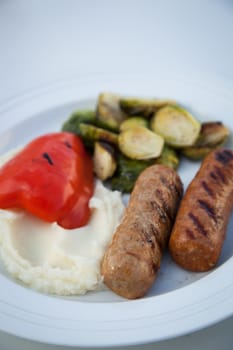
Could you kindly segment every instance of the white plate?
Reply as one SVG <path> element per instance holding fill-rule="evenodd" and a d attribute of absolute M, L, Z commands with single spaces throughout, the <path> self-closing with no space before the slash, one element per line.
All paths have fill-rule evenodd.
<path fill-rule="evenodd" d="M 147 297 L 139 300 L 127 301 L 109 291 L 90 293 L 83 297 L 71 298 L 61 298 L 40 294 L 24 286 L 10 278 L 1 266 L 0 273 L 0 329 L 12 334 L 33 340 L 60 345 L 87 346 L 110 346 L 139 344 L 166 339 L 191 332 L 219 321 L 233 314 L 233 238 L 228 234 L 218 267 L 209 273 L 198 274 L 186 272 L 174 265 L 166 253 L 163 260 L 159 277 Z M 191 108 L 203 120 L 221 120 L 233 130 L 233 90 L 228 83 L 204 77 L 192 79 L 156 72 L 148 74 L 138 75 L 123 74 L 119 75 L 102 74 L 75 78 L 61 81 L 27 93 L 5 102 L 0 108 L 1 120 L 12 127 L 0 134 L 0 154 L 17 145 L 25 143 L 37 135 L 50 131 L 60 130 L 62 123 L 75 108 L 94 107 L 98 93 L 106 90 L 130 95 L 167 97 L 174 98 Z M 185 161 L 179 169 L 185 187 L 197 170 L 198 164 Z M 233 230 L 233 220 L 231 220 L 227 233 Z M 232 148 L 231 140 L 228 146 Z"/>

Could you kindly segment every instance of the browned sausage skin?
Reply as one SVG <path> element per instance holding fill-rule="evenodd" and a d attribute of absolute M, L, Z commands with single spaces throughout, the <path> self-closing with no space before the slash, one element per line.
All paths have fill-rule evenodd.
<path fill-rule="evenodd" d="M 116 293 L 124 297 L 131 299 L 142 297 L 146 293 L 153 283 L 159 270 L 162 253 L 167 243 L 183 191 L 183 187 L 178 175 L 174 170 L 162 165 L 153 165 L 145 170 L 139 177 L 131 194 L 129 203 L 124 216 L 114 235 L 113 239 L 107 250 L 103 259 L 101 269 L 105 284 Z"/>
<path fill-rule="evenodd" d="M 204 160 L 200 168 L 195 177 L 188 187 L 179 209 L 169 242 L 169 249 L 174 261 L 184 268 L 194 271 L 207 271 L 215 266 L 220 256 L 225 235 L 233 204 L 233 151 L 229 149 L 217 149 L 208 155 Z"/>

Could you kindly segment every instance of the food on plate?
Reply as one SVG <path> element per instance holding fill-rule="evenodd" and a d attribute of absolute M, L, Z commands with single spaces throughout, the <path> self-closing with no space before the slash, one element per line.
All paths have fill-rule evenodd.
<path fill-rule="evenodd" d="M 144 296 L 155 281 L 160 265 L 163 251 L 167 243 L 173 223 L 183 191 L 183 187 L 180 179 L 176 171 L 164 165 L 154 165 L 144 170 L 137 179 L 135 186 L 131 194 L 129 202 L 121 222 L 117 228 L 112 240 L 105 253 L 102 264 L 101 269 L 104 279 L 104 283 L 117 294 L 130 299 L 138 298 Z"/>
<path fill-rule="evenodd" d="M 147 128 L 142 126 L 136 126 L 126 129 L 121 132 L 119 136 L 118 141 L 119 148 L 123 154 L 129 158 L 142 160 L 156 158 L 160 156 L 162 152 L 164 144 L 164 139 L 159 135 L 153 132 Z"/>
<path fill-rule="evenodd" d="M 56 223 L 50 223 L 42 220 L 23 210 L 16 209 L 6 210 L 0 210 L 0 251 L 2 260 L 6 269 L 10 275 L 32 288 L 42 292 L 60 295 L 77 295 L 86 293 L 88 291 L 106 288 L 102 282 L 102 277 L 100 271 L 100 263 L 102 259 L 107 245 L 111 239 L 113 233 L 120 220 L 124 210 L 120 193 L 116 191 L 112 192 L 103 186 L 99 179 L 95 185 L 94 193 L 90 201 L 89 205 L 91 212 L 91 216 L 87 225 L 74 229 L 64 229 Z"/>
<path fill-rule="evenodd" d="M 64 123 L 61 131 L 40 136 L 21 149 L 0 158 L 0 246 L 1 257 L 7 271 L 14 277 L 29 286 L 40 291 L 60 295 L 76 295 L 108 287 L 119 295 L 129 299 L 139 298 L 146 294 L 156 279 L 163 253 L 170 236 L 183 191 L 181 179 L 176 171 L 183 156 L 193 159 L 201 159 L 213 150 L 218 149 L 206 158 L 196 179 L 191 184 L 183 203 L 189 202 L 181 207 L 170 241 L 170 249 L 175 261 L 185 267 L 202 271 L 213 266 L 220 253 L 230 212 L 233 205 L 232 194 L 233 150 L 216 148 L 226 143 L 230 133 L 229 129 L 220 122 L 201 122 L 175 101 L 167 99 L 130 98 L 110 93 L 100 93 L 95 109 L 75 110 Z M 122 193 L 132 193 L 126 210 L 123 203 L 129 197 L 123 197 Z M 185 234 L 178 229 L 183 224 Z M 183 221 L 179 215 L 187 215 Z M 188 252 L 192 258 L 186 259 Z M 195 246 L 200 250 L 195 252 Z"/>
<path fill-rule="evenodd" d="M 159 158 L 154 159 L 140 160 L 131 159 L 127 157 L 120 153 L 117 154 L 117 165 L 118 163 L 117 169 L 113 177 L 109 181 L 112 189 L 121 191 L 123 193 L 130 193 L 134 186 L 136 180 L 140 173 L 149 166 L 155 164 L 162 164 L 170 167 L 174 169 L 177 169 L 179 162 L 179 158 L 175 150 L 170 147 L 165 145 L 161 154 Z"/>
<path fill-rule="evenodd" d="M 123 121 L 120 125 L 119 130 L 122 132 L 126 130 L 136 126 L 140 126 L 144 127 L 149 128 L 149 124 L 148 120 L 144 118 L 139 116 L 135 116 L 135 117 L 128 118 Z"/>
<path fill-rule="evenodd" d="M 176 170 L 178 168 L 180 160 L 177 152 L 176 149 L 173 148 L 165 144 L 164 146 L 161 154 L 160 157 L 156 158 L 155 163 L 156 164 L 162 164 L 172 168 Z"/>
<path fill-rule="evenodd" d="M 186 110 L 176 105 L 171 106 L 166 106 L 162 108 L 152 117 L 151 122 L 151 129 L 162 136 L 167 144 L 174 147 L 178 148 L 190 146 L 194 144 L 198 138 L 201 126 L 200 122 L 195 118 Z"/>
<path fill-rule="evenodd" d="M 121 97 L 116 94 L 110 93 L 108 93 L 104 92 L 106 93 L 101 93 L 98 98 L 96 110 L 96 114 L 97 124 L 107 129 L 114 131 L 118 131 L 120 126 L 121 122 L 125 120 L 126 116 L 124 112 L 120 107 L 120 98 Z"/>
<path fill-rule="evenodd" d="M 100 180 L 104 181 L 113 175 L 116 169 L 117 165 L 115 153 L 115 150 L 112 145 L 109 144 L 105 142 L 95 142 L 94 149 L 93 159 L 94 165 L 94 171 L 97 176 Z"/>
<path fill-rule="evenodd" d="M 226 233 L 227 226 L 233 206 L 233 151 L 225 148 L 220 148 L 207 155 L 193 180 L 190 184 L 181 203 L 172 232 L 169 243 L 169 250 L 174 261 L 184 268 L 194 271 L 207 271 L 215 266 L 220 256 Z"/>
<path fill-rule="evenodd" d="M 82 140 L 83 140 L 85 145 L 89 148 L 93 148 L 95 142 L 98 141 L 102 141 L 113 145 L 117 145 L 118 143 L 118 135 L 113 132 L 110 131 L 97 126 L 85 123 L 80 123 L 79 126 L 79 131 L 78 135 L 81 136 Z M 69 131 L 69 129 L 66 130 Z"/>
<path fill-rule="evenodd" d="M 83 226 L 88 222 L 90 215 L 90 210 L 88 206 L 89 201 L 93 193 L 93 187 L 94 183 L 92 162 L 91 158 L 87 153 L 80 138 L 71 133 L 59 132 L 61 133 L 53 133 L 41 136 L 33 140 L 4 165 L 0 169 L 0 209 L 17 208 L 22 208 L 44 220 L 50 222 L 58 222 L 63 228 L 73 228 Z"/>
<path fill-rule="evenodd" d="M 85 124 L 90 124 L 94 123 L 95 125 L 96 118 L 95 111 L 87 109 L 88 110 L 77 110 L 72 113 L 68 120 L 64 123 L 63 128 L 64 131 L 69 130 L 67 131 L 72 132 L 78 134 L 79 134 L 80 130 L 79 132 L 76 130 L 79 130 L 79 125 L 84 123 Z"/>
<path fill-rule="evenodd" d="M 150 99 L 134 97 L 126 97 L 111 93 L 101 93 L 98 98 L 95 110 L 86 110 L 75 111 L 63 124 L 62 130 L 71 132 L 80 136 L 92 155 L 95 153 L 95 142 L 103 142 L 114 149 L 114 158 L 109 157 L 107 152 L 102 152 L 103 162 L 100 156 L 95 158 L 95 167 L 99 170 L 105 164 L 108 170 L 104 172 L 104 180 L 102 172 L 96 171 L 96 175 L 102 180 L 106 181 L 111 188 L 130 193 L 139 174 L 148 166 L 159 163 L 177 169 L 182 155 L 192 159 L 201 159 L 213 149 L 225 143 L 228 139 L 230 133 L 228 128 L 220 122 L 201 123 L 197 118 L 175 100 L 167 99 Z M 122 169 L 122 164 L 126 165 L 126 170 Z M 106 163 L 105 157 L 112 162 Z M 114 167 L 107 167 L 114 163 Z"/>
<path fill-rule="evenodd" d="M 132 190 L 134 186 L 136 180 L 142 171 L 146 169 L 150 165 L 154 164 L 154 160 L 146 160 L 140 161 L 142 160 L 131 159 L 125 156 L 121 153 L 117 153 L 117 167 L 116 171 L 113 176 L 109 181 L 109 183 L 112 189 L 121 191 L 123 193 L 130 193 Z"/>
<path fill-rule="evenodd" d="M 2 209 L 0 209 L 0 252 L 3 263 L 9 274 L 33 288 L 43 292 L 61 295 L 76 295 L 83 294 L 90 290 L 96 290 L 104 288 L 100 271 L 100 265 L 106 246 L 111 239 L 112 235 L 122 216 L 124 208 L 120 192 L 108 190 L 99 180 L 94 180 L 92 164 L 90 157 L 86 152 L 80 139 L 71 133 L 62 132 L 44 135 L 35 139 L 22 149 L 18 149 L 0 158 L 0 201 Z M 72 198 L 74 190 L 76 196 Z M 84 213 L 86 222 L 83 222 Z"/>
<path fill-rule="evenodd" d="M 194 145 L 183 149 L 182 152 L 185 156 L 191 159 L 202 159 L 209 153 L 214 149 L 221 146 L 226 142 L 229 137 L 230 133 L 229 129 L 224 126 L 222 122 L 202 122 L 200 133 Z"/>
<path fill-rule="evenodd" d="M 122 110 L 126 113 L 131 116 L 140 115 L 146 118 L 149 118 L 156 112 L 161 108 L 165 106 L 170 105 L 176 104 L 176 101 L 168 99 L 149 99 L 141 98 L 129 97 L 125 98 L 121 97 L 119 101 L 120 106 Z"/>

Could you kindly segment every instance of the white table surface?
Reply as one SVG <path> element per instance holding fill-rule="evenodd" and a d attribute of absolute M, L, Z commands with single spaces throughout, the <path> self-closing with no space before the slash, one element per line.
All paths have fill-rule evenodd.
<path fill-rule="evenodd" d="M 142 72 L 156 66 L 162 70 L 186 73 L 198 71 L 233 81 L 233 1 L 229 0 L 142 0 L 93 1 L 89 0 L 64 1 L 47 0 L 0 0 L 0 105 L 32 89 L 41 87 L 63 78 L 101 72 Z M 206 329 L 185 336 L 156 343 L 133 347 L 137 349 L 181 350 L 206 349 L 231 349 L 233 338 L 233 317 Z M 0 332 L 0 349 L 37 350 L 67 349 L 68 348 L 41 344 L 21 339 Z M 0 117 L 0 132 L 21 120 L 17 115 L 5 121 Z"/>

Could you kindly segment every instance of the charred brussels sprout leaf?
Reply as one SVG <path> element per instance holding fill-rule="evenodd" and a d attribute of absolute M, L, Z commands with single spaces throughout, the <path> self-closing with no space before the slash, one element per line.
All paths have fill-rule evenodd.
<path fill-rule="evenodd" d="M 98 178 L 104 181 L 109 178 L 112 177 L 117 167 L 117 164 L 115 156 L 115 149 L 110 145 L 106 143 L 102 142 L 95 142 L 93 159 L 94 167 L 94 171 Z"/>
<path fill-rule="evenodd" d="M 141 172 L 151 165 L 154 164 L 154 160 L 147 160 L 143 161 L 130 159 L 121 154 L 118 154 L 118 158 L 117 159 L 118 165 L 116 173 L 110 181 L 110 183 L 112 190 L 116 190 L 120 191 L 124 193 L 130 193 L 132 190 L 137 179 Z"/>
<path fill-rule="evenodd" d="M 167 144 L 174 147 L 180 148 L 193 145 L 196 141 L 199 135 L 200 130 L 201 126 L 198 120 L 193 117 L 189 112 L 179 106 L 167 106 L 162 108 L 156 113 L 154 115 L 151 120 L 151 129 L 162 136 Z"/>
<path fill-rule="evenodd" d="M 132 159 L 140 159 L 138 160 L 149 159 L 159 157 L 162 151 L 164 144 L 164 140 L 161 136 L 156 134 L 150 130 L 144 127 L 139 126 L 135 126 L 120 133 L 118 141 L 119 143 L 119 148 L 123 154 Z"/>
<path fill-rule="evenodd" d="M 179 164 L 179 157 L 175 149 L 174 149 L 167 145 L 165 145 L 161 154 L 160 157 L 155 160 L 155 163 L 158 164 L 162 164 L 172 168 L 176 170 L 178 168 Z"/>
<path fill-rule="evenodd" d="M 92 110 L 78 110 L 73 113 L 72 114 L 63 125 L 62 128 L 63 131 L 68 131 L 79 135 L 80 133 L 79 127 L 80 123 L 93 124 L 95 124 L 96 120 L 95 112 Z"/>
<path fill-rule="evenodd" d="M 87 146 L 92 147 L 94 146 L 95 141 L 101 141 L 115 145 L 118 145 L 118 135 L 110 131 L 97 127 L 96 126 L 82 123 L 80 123 L 79 128 L 79 134 Z"/>
<path fill-rule="evenodd" d="M 114 131 L 118 131 L 121 123 L 126 117 L 125 113 L 121 110 L 119 103 L 119 96 L 115 94 L 109 93 L 103 93 L 99 95 L 96 112 L 97 117 L 98 125 L 103 127 L 104 128 Z"/>
<path fill-rule="evenodd" d="M 201 130 L 198 138 L 194 146 L 182 149 L 182 153 L 189 158 L 196 160 L 204 158 L 207 154 L 215 148 L 223 145 L 228 139 L 230 134 L 230 130 L 225 126 L 224 126 L 222 122 L 207 122 L 201 124 Z"/>
<path fill-rule="evenodd" d="M 175 104 L 175 101 L 170 100 L 166 99 L 152 99 L 132 98 L 121 98 L 120 101 L 120 105 L 121 109 L 131 116 L 140 115 L 147 118 L 152 116 L 152 114 L 161 108 L 169 104 Z"/>

